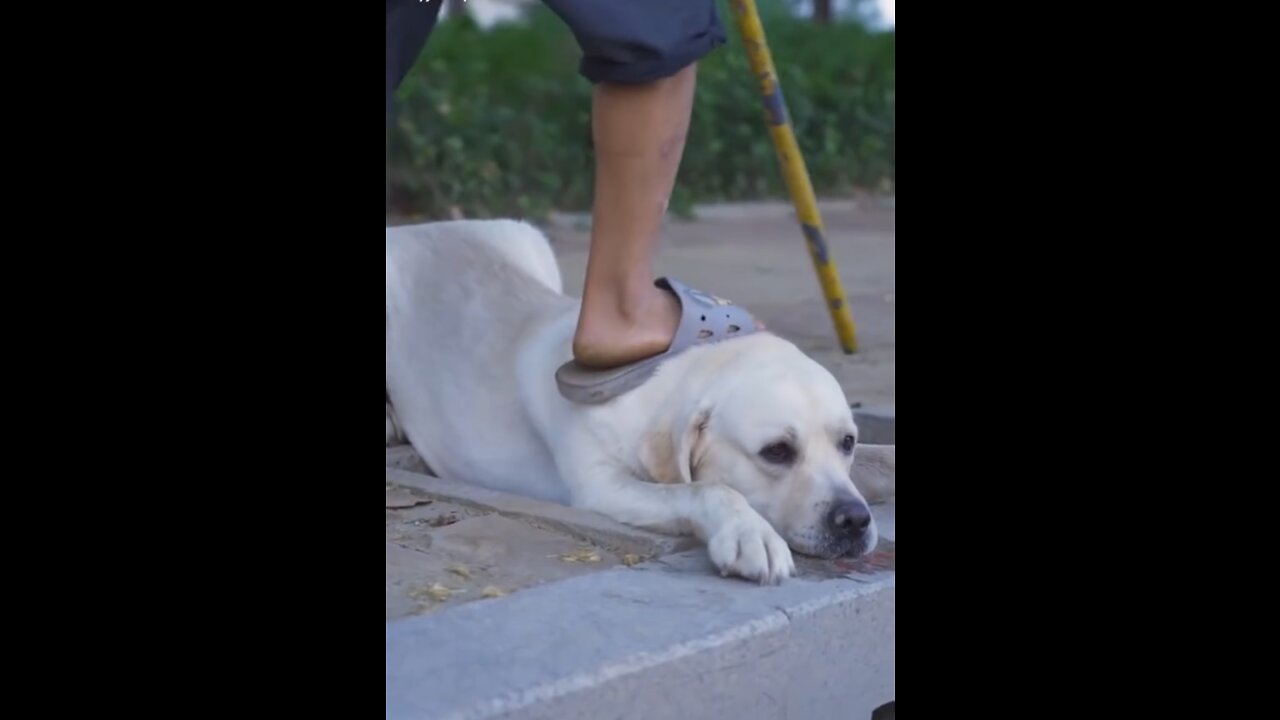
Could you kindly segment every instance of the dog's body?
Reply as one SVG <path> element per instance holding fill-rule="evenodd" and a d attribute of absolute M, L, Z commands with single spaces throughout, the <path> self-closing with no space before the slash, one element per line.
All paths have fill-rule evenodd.
<path fill-rule="evenodd" d="M 579 303 L 563 294 L 556 260 L 544 236 L 532 226 L 511 221 L 455 221 L 386 230 L 386 372 L 388 445 L 402 434 L 439 476 L 597 511 L 625 523 L 668 532 L 693 533 L 707 542 L 712 560 L 722 571 L 765 582 L 777 582 L 794 572 L 790 549 L 825 557 L 868 552 L 876 543 L 876 527 L 849 476 L 856 430 L 842 391 L 828 372 L 787 342 L 766 332 L 693 348 L 671 357 L 644 385 L 603 405 L 574 405 L 560 396 L 553 378 L 557 367 L 570 359 Z"/>

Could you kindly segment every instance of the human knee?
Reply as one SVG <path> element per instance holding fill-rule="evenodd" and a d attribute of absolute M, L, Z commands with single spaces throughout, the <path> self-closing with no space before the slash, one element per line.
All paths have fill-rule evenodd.
<path fill-rule="evenodd" d="M 727 40 L 713 0 L 543 0 L 569 26 L 582 50 L 580 73 L 592 83 L 633 84 L 648 83 L 668 77 L 706 56 Z"/>

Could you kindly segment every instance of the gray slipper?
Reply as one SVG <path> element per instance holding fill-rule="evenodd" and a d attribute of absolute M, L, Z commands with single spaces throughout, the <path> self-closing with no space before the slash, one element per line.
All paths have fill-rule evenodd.
<path fill-rule="evenodd" d="M 674 294 L 681 305 L 682 315 L 671 345 L 662 353 L 630 364 L 608 369 L 587 368 L 571 361 L 558 368 L 555 378 L 561 395 L 573 403 L 596 404 L 607 402 L 643 384 L 665 360 L 691 347 L 748 335 L 757 331 L 757 321 L 747 310 L 728 301 L 687 286 L 671 278 L 659 278 L 654 284 Z"/>

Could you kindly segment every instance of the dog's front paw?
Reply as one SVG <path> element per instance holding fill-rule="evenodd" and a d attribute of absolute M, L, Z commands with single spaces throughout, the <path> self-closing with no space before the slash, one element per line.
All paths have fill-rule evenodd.
<path fill-rule="evenodd" d="M 723 575 L 734 575 L 763 584 L 778 584 L 796 572 L 790 549 L 785 541 L 767 521 L 755 513 L 730 521 L 710 538 L 708 545 L 710 558 Z"/>

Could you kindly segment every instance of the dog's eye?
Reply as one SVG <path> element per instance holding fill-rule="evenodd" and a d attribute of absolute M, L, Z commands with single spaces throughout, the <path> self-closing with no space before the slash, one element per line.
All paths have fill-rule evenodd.
<path fill-rule="evenodd" d="M 777 464 L 789 464 L 793 463 L 796 457 L 796 452 L 794 448 L 791 444 L 784 442 L 778 442 L 769 445 L 762 449 L 759 454 L 761 458 L 770 463 Z"/>
<path fill-rule="evenodd" d="M 840 444 L 841 451 L 846 454 L 852 453 L 856 444 L 856 438 L 852 435 L 846 435 L 842 440 Z"/>

